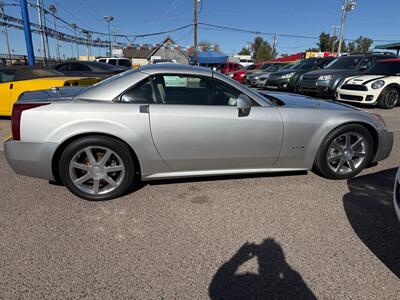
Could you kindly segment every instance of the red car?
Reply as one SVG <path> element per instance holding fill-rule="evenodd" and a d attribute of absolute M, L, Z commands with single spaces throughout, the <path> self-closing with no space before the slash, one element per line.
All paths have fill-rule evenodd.
<path fill-rule="evenodd" d="M 244 82 L 245 76 L 248 71 L 251 71 L 256 70 L 262 65 L 260 64 L 253 64 L 249 66 L 248 66 L 233 73 L 233 74 L 232 78 L 237 81 L 240 82 Z"/>
<path fill-rule="evenodd" d="M 221 65 L 220 72 L 224 74 L 226 74 L 239 70 L 241 68 L 240 64 L 231 62 L 228 62 L 228 63 Z"/>

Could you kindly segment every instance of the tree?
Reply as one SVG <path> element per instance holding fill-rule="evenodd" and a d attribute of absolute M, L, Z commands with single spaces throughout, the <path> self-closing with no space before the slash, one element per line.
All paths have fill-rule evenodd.
<path fill-rule="evenodd" d="M 208 41 L 200 41 L 198 45 L 198 46 L 201 50 L 202 51 L 208 51 L 206 50 L 213 51 L 220 51 L 220 48 L 218 44 L 217 43 L 213 43 Z"/>
<path fill-rule="evenodd" d="M 239 53 L 237 54 L 240 55 L 251 55 L 251 54 L 250 50 L 246 47 L 243 47 Z"/>
<path fill-rule="evenodd" d="M 315 48 L 310 48 L 304 51 L 307 52 L 318 52 L 321 50 L 319 48 L 313 47 Z"/>
<path fill-rule="evenodd" d="M 317 44 L 321 52 L 327 52 L 332 51 L 332 39 L 329 33 L 322 32 L 319 37 L 319 41 Z"/>
<path fill-rule="evenodd" d="M 273 50 L 270 44 L 261 37 L 257 36 L 251 46 L 253 51 L 253 58 L 256 63 L 259 63 L 268 60 L 272 59 L 274 57 L 272 51 L 273 53 Z"/>

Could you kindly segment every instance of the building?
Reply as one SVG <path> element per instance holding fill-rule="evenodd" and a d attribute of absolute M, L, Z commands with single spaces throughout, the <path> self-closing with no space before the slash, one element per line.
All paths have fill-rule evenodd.
<path fill-rule="evenodd" d="M 123 56 L 132 60 L 132 65 L 144 65 L 149 63 L 166 62 L 184 64 L 189 64 L 189 58 L 186 54 L 181 48 L 171 37 L 168 37 L 163 40 L 161 44 L 150 47 L 140 46 L 142 47 L 137 47 L 131 46 L 123 49 Z"/>

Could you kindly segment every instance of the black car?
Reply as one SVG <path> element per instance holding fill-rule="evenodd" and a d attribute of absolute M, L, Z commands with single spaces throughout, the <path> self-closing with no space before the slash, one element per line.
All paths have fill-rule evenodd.
<path fill-rule="evenodd" d="M 383 59 L 396 58 L 397 56 L 391 53 L 370 53 L 366 54 L 344 55 L 333 61 L 323 69 L 309 72 L 302 75 L 299 80 L 298 85 L 299 92 L 307 94 L 310 94 L 321 97 L 333 97 L 336 89 L 341 82 L 347 77 L 367 73 L 370 68 L 375 65 L 376 62 Z"/>
<path fill-rule="evenodd" d="M 70 62 L 66 62 L 55 66 L 55 69 L 60 72 L 67 76 L 74 76 L 83 77 L 81 76 L 90 77 L 95 77 L 106 78 L 120 73 L 126 71 L 126 69 L 121 68 L 105 63 L 98 62 L 94 61 L 72 61 Z"/>
<path fill-rule="evenodd" d="M 294 91 L 298 91 L 298 87 L 297 83 L 301 75 L 310 71 L 322 69 L 327 65 L 335 59 L 332 57 L 328 57 L 324 58 L 312 58 L 300 61 L 300 62 L 291 68 L 272 73 L 268 78 L 266 86 L 267 89 L 281 90 Z"/>

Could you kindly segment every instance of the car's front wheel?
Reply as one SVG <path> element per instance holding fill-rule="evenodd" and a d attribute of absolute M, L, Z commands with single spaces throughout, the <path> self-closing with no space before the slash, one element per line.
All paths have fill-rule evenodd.
<path fill-rule="evenodd" d="M 363 126 L 355 124 L 354 125 L 350 124 L 339 127 L 330 133 L 323 141 L 317 154 L 314 167 L 317 172 L 327 178 L 332 179 L 349 179 L 361 172 L 371 161 L 373 157 L 373 153 L 374 149 L 373 144 L 373 140 L 369 131 Z"/>
<path fill-rule="evenodd" d="M 61 156 L 59 164 L 60 176 L 63 183 L 71 192 L 79 197 L 89 200 L 107 200 L 119 197 L 125 193 L 133 183 L 134 177 L 134 162 L 130 151 L 127 145 L 119 140 L 103 136 L 91 136 L 80 138 L 74 141 L 66 147 Z"/>
<path fill-rule="evenodd" d="M 400 98 L 400 90 L 393 86 L 389 86 L 383 90 L 378 100 L 378 106 L 381 108 L 387 109 L 391 109 L 395 107 L 398 103 Z"/>

